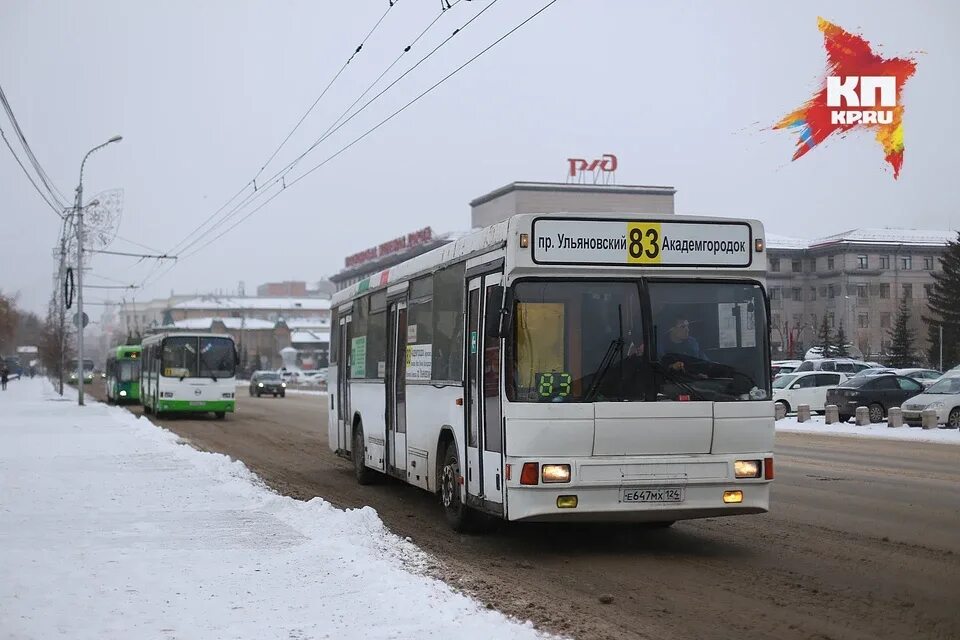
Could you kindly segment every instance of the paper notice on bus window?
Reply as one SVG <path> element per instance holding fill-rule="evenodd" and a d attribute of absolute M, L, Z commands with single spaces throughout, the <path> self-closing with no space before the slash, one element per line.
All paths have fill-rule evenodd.
<path fill-rule="evenodd" d="M 737 306 L 735 303 L 719 303 L 718 308 L 718 348 L 733 348 L 737 347 L 737 319 L 735 314 L 735 310 Z"/>
<path fill-rule="evenodd" d="M 535 372 L 564 370 L 565 355 L 564 348 L 564 317 L 565 307 L 563 303 L 544 303 L 522 302 L 517 304 L 517 362 L 518 382 L 521 387 L 535 387 Z"/>
<path fill-rule="evenodd" d="M 407 330 L 407 344 L 415 344 L 417 340 L 417 325 L 416 323 L 408 325 Z"/>
<path fill-rule="evenodd" d="M 425 344 L 421 345 L 407 345 L 407 355 L 406 380 L 430 380 L 432 371 L 432 344 Z"/>
<path fill-rule="evenodd" d="M 362 378 L 366 376 L 365 366 L 366 360 L 366 336 L 362 336 L 353 338 L 351 344 L 351 377 L 358 378 Z"/>
<path fill-rule="evenodd" d="M 749 310 L 749 303 L 740 303 L 740 347 L 756 347 L 756 342 L 755 312 Z"/>
<path fill-rule="evenodd" d="M 377 378 L 385 378 L 385 361 L 378 361 L 377 366 Z"/>

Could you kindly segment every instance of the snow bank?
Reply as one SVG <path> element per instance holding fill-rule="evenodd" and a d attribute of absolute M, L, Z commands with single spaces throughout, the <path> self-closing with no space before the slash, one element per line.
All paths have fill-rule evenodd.
<path fill-rule="evenodd" d="M 242 463 L 180 445 L 177 436 L 121 409 L 93 402 L 82 408 L 57 396 L 44 379 L 13 382 L 0 396 L 0 598 L 0 636 L 15 638 L 331 638 L 539 638 L 532 625 L 514 622 L 439 582 L 415 572 L 428 558 L 413 545 L 388 532 L 373 509 L 340 510 L 318 498 L 304 503 L 272 493 Z"/>
<path fill-rule="evenodd" d="M 825 417 L 821 415 L 813 415 L 810 421 L 803 423 L 797 422 L 796 416 L 789 416 L 776 422 L 776 431 L 799 433 L 813 433 L 821 435 L 828 435 L 850 437 L 864 437 L 895 440 L 907 440 L 911 441 L 956 444 L 960 445 L 960 432 L 956 429 L 943 429 L 925 430 L 918 427 L 903 426 L 898 428 L 889 428 L 886 422 L 862 426 L 855 425 L 852 421 L 848 423 L 837 423 L 830 425 L 825 425 Z"/>

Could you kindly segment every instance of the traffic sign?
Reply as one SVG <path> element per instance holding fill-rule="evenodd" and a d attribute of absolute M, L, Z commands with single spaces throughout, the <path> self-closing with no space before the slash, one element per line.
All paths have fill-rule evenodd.
<path fill-rule="evenodd" d="M 78 313 L 73 314 L 73 322 L 75 326 L 80 327 L 80 317 Z M 89 323 L 89 318 L 88 316 L 84 311 L 83 316 L 83 327 L 85 328 Z"/>

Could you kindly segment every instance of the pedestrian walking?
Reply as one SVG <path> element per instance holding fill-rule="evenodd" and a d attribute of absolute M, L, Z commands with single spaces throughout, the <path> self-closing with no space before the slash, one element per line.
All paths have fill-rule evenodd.
<path fill-rule="evenodd" d="M 0 387 L 2 387 L 2 390 L 6 390 L 9 376 L 9 371 L 6 365 L 3 365 L 0 369 Z"/>

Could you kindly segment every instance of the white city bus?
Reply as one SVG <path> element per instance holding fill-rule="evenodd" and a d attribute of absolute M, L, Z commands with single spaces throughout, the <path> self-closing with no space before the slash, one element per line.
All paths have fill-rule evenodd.
<path fill-rule="evenodd" d="M 667 525 L 679 519 L 767 512 L 773 469 L 774 413 L 771 391 L 763 229 L 758 221 L 672 215 L 596 214 L 519 214 L 358 282 L 334 295 L 329 431 L 330 448 L 353 461 L 358 482 L 368 483 L 379 471 L 438 494 L 453 528 L 470 529 L 480 512 L 509 520 L 630 520 Z"/>
<path fill-rule="evenodd" d="M 223 419 L 226 413 L 235 411 L 235 378 L 237 355 L 233 338 L 229 335 L 185 332 L 152 335 L 142 340 L 141 381 L 141 399 L 145 412 L 160 415 L 164 413 L 214 413 L 218 419 Z"/>

